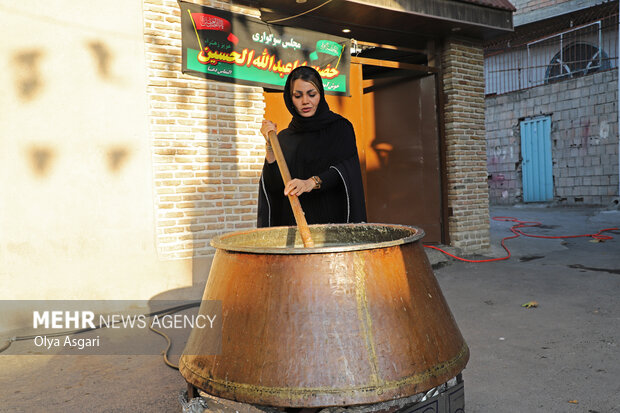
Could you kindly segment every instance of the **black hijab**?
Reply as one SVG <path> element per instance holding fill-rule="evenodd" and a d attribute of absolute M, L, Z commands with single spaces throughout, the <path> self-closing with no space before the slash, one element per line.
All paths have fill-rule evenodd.
<path fill-rule="evenodd" d="M 319 73 L 313 68 L 306 66 L 300 66 L 293 70 L 288 76 L 283 94 L 286 107 L 293 117 L 288 127 L 294 132 L 307 132 L 320 130 L 325 128 L 332 123 L 343 118 L 343 117 L 331 111 L 325 98 L 324 87 Z M 297 112 L 292 100 L 292 91 L 294 80 L 300 79 L 312 83 L 317 89 L 320 95 L 320 100 L 316 111 L 314 115 L 310 117 L 304 117 Z"/>
<path fill-rule="evenodd" d="M 313 68 L 306 66 L 302 66 L 293 70 L 289 75 L 286 82 L 283 96 L 285 104 L 292 116 L 291 122 L 282 135 L 287 138 L 281 140 L 285 153 L 289 155 L 292 168 L 293 177 L 300 177 L 304 178 L 315 175 L 327 170 L 330 166 L 349 158 L 357 154 L 355 147 L 350 145 L 341 137 L 350 122 L 340 115 L 331 111 L 326 100 L 322 80 L 318 72 Z M 309 117 L 304 117 L 297 112 L 292 100 L 293 83 L 298 79 L 312 83 L 317 89 L 320 95 L 320 99 L 315 114 Z"/>

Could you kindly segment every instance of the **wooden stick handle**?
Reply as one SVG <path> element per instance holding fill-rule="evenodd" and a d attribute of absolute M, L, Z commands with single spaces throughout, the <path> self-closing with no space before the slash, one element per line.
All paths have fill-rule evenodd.
<path fill-rule="evenodd" d="M 296 195 L 290 195 L 288 196 L 292 209 L 304 246 L 304 247 L 309 248 L 314 247 L 314 245 L 306 219 L 298 198 Z M 289 171 L 275 131 L 270 131 L 268 135 L 281 175 L 285 185 L 292 179 Z"/>

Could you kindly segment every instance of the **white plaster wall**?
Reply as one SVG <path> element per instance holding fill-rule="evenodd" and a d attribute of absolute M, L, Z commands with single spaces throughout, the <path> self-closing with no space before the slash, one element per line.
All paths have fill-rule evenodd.
<path fill-rule="evenodd" d="M 0 295 L 0 299 L 147 299 L 162 292 L 192 284 L 192 259 L 165 261 L 157 258 L 155 237 L 151 143 L 148 128 L 142 2 L 114 0 L 105 2 L 56 0 L 52 2 L 0 0 L 0 88 L 0 143 Z"/>

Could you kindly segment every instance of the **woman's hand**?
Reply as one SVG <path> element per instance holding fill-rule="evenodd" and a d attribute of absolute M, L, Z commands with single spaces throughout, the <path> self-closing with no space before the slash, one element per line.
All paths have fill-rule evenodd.
<path fill-rule="evenodd" d="M 260 130 L 265 139 L 268 145 L 270 143 L 268 136 L 268 135 L 270 131 L 274 131 L 277 135 L 277 125 L 274 123 L 268 120 L 262 120 L 262 125 Z"/>
<path fill-rule="evenodd" d="M 277 134 L 277 125 L 269 120 L 262 120 L 261 132 L 266 140 L 266 160 L 269 164 L 273 164 L 276 160 L 268 135 L 271 130 Z"/>
<path fill-rule="evenodd" d="M 311 178 L 305 180 L 297 179 L 291 179 L 286 185 L 284 191 L 285 196 L 293 195 L 298 196 L 306 192 L 309 192 L 313 190 L 316 184 L 316 182 Z"/>

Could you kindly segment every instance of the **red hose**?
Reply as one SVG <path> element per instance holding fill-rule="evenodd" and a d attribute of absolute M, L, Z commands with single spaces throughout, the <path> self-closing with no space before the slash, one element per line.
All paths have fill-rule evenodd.
<path fill-rule="evenodd" d="M 547 236 L 527 234 L 520 229 L 523 228 L 532 228 L 542 226 L 542 223 L 534 221 L 521 221 L 513 217 L 492 217 L 493 221 L 512 222 L 517 223 L 509 228 L 515 235 L 503 238 L 501 241 L 501 245 L 508 254 L 504 257 L 480 260 L 471 260 L 459 257 L 449 253 L 440 248 L 429 245 L 424 245 L 424 247 L 437 250 L 455 259 L 466 262 L 473 263 L 480 263 L 506 260 L 511 257 L 511 252 L 505 245 L 506 240 L 515 238 L 522 236 L 537 238 L 554 239 L 589 237 L 601 241 L 614 239 L 612 236 L 601 234 L 604 232 L 619 230 L 619 228 L 606 228 L 601 230 L 594 234 L 571 235 L 561 236 Z"/>

